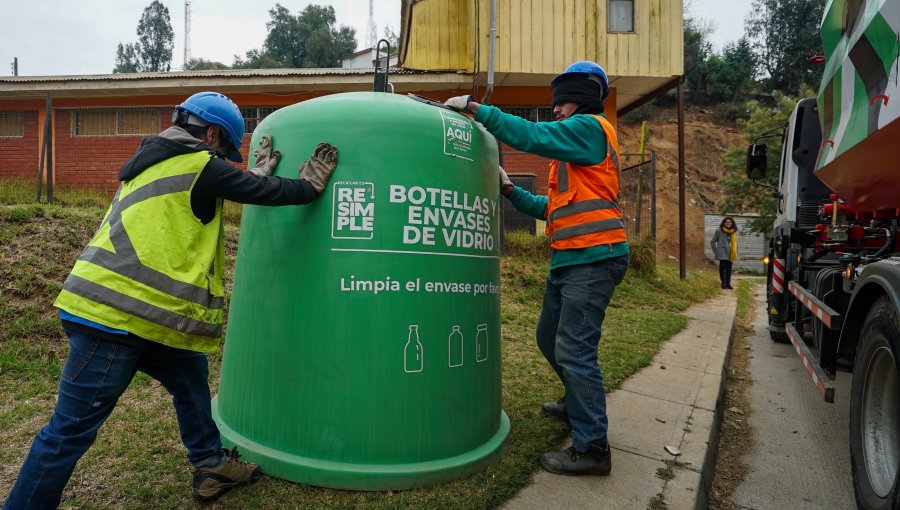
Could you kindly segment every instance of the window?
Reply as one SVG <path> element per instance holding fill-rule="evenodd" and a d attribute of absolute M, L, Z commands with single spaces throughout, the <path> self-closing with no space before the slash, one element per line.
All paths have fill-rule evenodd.
<path fill-rule="evenodd" d="M 158 108 L 129 108 L 127 109 L 86 109 L 74 110 L 72 114 L 72 130 L 73 136 L 108 136 L 131 135 L 152 135 L 160 132 L 160 113 Z"/>
<path fill-rule="evenodd" d="M 23 112 L 18 111 L 16 112 L 0 112 L 0 138 L 13 137 L 24 137 L 24 119 Z"/>
<path fill-rule="evenodd" d="M 608 32 L 614 32 L 634 33 L 634 0 L 608 0 Z"/>
<path fill-rule="evenodd" d="M 503 107 L 502 111 L 525 119 L 533 122 L 550 121 L 556 120 L 555 119 L 552 112 L 552 108 L 548 107 Z"/>
<path fill-rule="evenodd" d="M 240 108 L 240 112 L 244 118 L 245 124 L 245 133 L 247 134 L 252 133 L 263 119 L 280 108 L 276 107 L 249 107 L 247 108 Z"/>

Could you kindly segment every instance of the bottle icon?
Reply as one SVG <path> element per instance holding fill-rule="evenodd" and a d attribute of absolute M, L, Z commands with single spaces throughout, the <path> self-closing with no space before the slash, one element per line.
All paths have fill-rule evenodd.
<path fill-rule="evenodd" d="M 459 325 L 454 325 L 448 339 L 448 347 L 449 367 L 457 367 L 463 365 L 463 334 L 461 333 Z"/>
<path fill-rule="evenodd" d="M 488 360 L 488 339 L 487 324 L 478 324 L 475 342 L 476 360 L 478 362 L 482 362 Z"/>
<path fill-rule="evenodd" d="M 421 372 L 423 368 L 423 347 L 419 340 L 418 325 L 410 325 L 408 339 L 404 349 L 404 370 L 408 373 Z"/>

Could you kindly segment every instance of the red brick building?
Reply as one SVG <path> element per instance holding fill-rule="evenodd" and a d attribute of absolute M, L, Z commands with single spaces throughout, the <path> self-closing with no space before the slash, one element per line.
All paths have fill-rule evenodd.
<path fill-rule="evenodd" d="M 281 107 L 326 94 L 372 90 L 372 69 L 279 69 L 275 70 L 232 70 L 129 74 L 0 78 L 0 178 L 16 177 L 28 180 L 35 179 L 41 159 L 41 147 L 49 105 L 52 146 L 53 181 L 55 185 L 89 186 L 111 190 L 116 187 L 118 169 L 132 154 L 144 136 L 156 134 L 169 126 L 172 109 L 190 95 L 203 90 L 214 90 L 228 95 L 240 106 L 246 122 L 245 142 L 242 149 L 246 160 L 251 132 L 264 117 Z M 439 100 L 471 92 L 469 77 L 455 73 L 420 72 L 403 70 L 390 75 L 390 82 L 397 94 L 413 93 Z M 550 90 L 548 86 L 495 87 L 490 103 L 532 120 L 550 120 Z M 547 160 L 503 147 L 504 165 L 510 173 L 536 174 L 537 192 L 546 192 Z M 614 104 L 614 93 L 609 100 Z"/>

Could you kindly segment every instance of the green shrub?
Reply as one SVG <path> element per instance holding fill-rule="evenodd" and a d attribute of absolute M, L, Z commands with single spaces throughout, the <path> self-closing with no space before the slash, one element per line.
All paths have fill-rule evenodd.
<path fill-rule="evenodd" d="M 629 269 L 643 275 L 656 275 L 656 259 L 655 238 L 650 234 L 644 234 L 637 239 L 629 242 L 630 253 L 629 264 Z"/>
<path fill-rule="evenodd" d="M 502 250 L 503 255 L 514 256 L 518 256 L 541 259 L 543 257 L 549 257 L 550 250 L 550 246 L 549 242 L 545 236 L 537 236 L 526 231 L 522 230 L 504 231 L 504 245 Z"/>

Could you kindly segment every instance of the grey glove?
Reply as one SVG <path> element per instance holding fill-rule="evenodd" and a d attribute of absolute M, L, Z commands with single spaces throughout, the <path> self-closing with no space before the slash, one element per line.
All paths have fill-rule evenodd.
<path fill-rule="evenodd" d="M 450 108 L 454 110 L 462 112 L 463 111 L 468 112 L 468 105 L 472 100 L 472 95 L 465 95 L 463 96 L 458 96 L 449 98 L 444 104 Z"/>
<path fill-rule="evenodd" d="M 500 193 L 507 197 L 512 191 L 514 185 L 503 168 L 502 166 L 498 166 Z"/>
<path fill-rule="evenodd" d="M 263 136 L 259 143 L 259 147 L 252 152 L 256 160 L 256 166 L 249 171 L 258 176 L 272 176 L 280 160 L 282 154 L 278 151 L 273 151 L 271 145 L 271 136 Z"/>
<path fill-rule="evenodd" d="M 308 181 L 313 187 L 317 193 L 322 193 L 337 165 L 337 148 L 328 143 L 319 143 L 310 158 L 300 166 L 300 177 Z"/>

